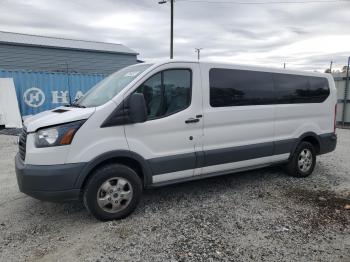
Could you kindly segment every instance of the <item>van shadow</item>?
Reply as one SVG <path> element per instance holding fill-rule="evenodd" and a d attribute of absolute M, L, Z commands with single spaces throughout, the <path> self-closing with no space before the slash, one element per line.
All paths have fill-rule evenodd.
<path fill-rule="evenodd" d="M 284 184 L 284 180 L 290 178 L 285 175 L 281 167 L 277 166 L 254 170 L 234 173 L 213 177 L 190 181 L 182 183 L 174 184 L 157 188 L 145 190 L 140 204 L 136 213 L 142 213 L 149 209 L 156 212 L 165 209 L 174 208 L 180 205 L 182 206 L 201 205 L 202 202 L 214 200 L 219 196 L 226 194 L 232 196 L 244 190 L 249 191 L 252 197 L 260 197 L 263 193 L 265 187 L 273 182 L 274 185 L 280 184 L 282 187 Z"/>

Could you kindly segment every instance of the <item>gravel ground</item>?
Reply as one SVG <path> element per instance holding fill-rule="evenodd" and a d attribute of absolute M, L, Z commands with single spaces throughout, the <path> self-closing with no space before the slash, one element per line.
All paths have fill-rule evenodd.
<path fill-rule="evenodd" d="M 80 203 L 57 204 L 38 201 L 19 192 L 16 182 L 13 159 L 18 148 L 14 143 L 17 137 L 0 135 L 0 261 L 246 261 L 350 261 L 350 210 L 345 209 L 345 205 L 350 203 L 350 130 L 338 130 L 338 146 L 335 152 L 319 157 L 317 166 L 312 176 L 305 179 L 297 179 L 286 176 L 279 167 L 269 168 L 186 183 L 147 191 L 136 211 L 129 218 L 119 221 L 101 223 L 88 214 Z"/>

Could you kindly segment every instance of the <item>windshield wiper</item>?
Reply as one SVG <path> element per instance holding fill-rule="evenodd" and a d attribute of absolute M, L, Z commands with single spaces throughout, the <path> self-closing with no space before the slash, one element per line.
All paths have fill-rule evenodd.
<path fill-rule="evenodd" d="M 77 103 L 74 103 L 73 101 L 73 103 L 65 105 L 67 107 L 73 107 L 82 108 L 86 108 L 86 106 L 81 105 Z"/>

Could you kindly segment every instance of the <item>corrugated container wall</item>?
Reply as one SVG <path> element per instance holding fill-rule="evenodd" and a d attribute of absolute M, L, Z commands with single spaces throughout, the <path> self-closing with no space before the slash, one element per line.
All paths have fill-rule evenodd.
<path fill-rule="evenodd" d="M 22 70 L 45 71 L 65 71 L 83 73 L 92 73 L 109 74 L 127 66 L 138 63 L 136 54 L 128 54 L 107 52 L 91 51 L 64 49 L 30 46 L 13 45 L 0 43 L 0 69 L 11 70 Z"/>
<path fill-rule="evenodd" d="M 22 116 L 33 115 L 43 111 L 67 104 L 88 91 L 93 86 L 107 76 L 104 74 L 80 74 L 76 73 L 44 72 L 20 71 L 0 70 L 0 78 L 12 78 L 14 82 L 20 110 Z"/>

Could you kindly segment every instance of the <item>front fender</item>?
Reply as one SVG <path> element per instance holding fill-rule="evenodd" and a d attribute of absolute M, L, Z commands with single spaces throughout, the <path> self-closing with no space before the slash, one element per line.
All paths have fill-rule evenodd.
<path fill-rule="evenodd" d="M 96 157 L 92 160 L 87 163 L 81 172 L 75 183 L 75 187 L 78 188 L 82 188 L 83 185 L 85 180 L 86 180 L 93 169 L 102 163 L 109 160 L 117 158 L 125 158 L 136 161 L 139 163 L 142 168 L 142 170 L 144 177 L 144 185 L 145 187 L 151 184 L 152 182 L 152 173 L 150 168 L 147 162 L 143 157 L 136 153 L 131 151 L 125 150 L 116 150 L 114 151 L 110 151 L 102 154 Z"/>

